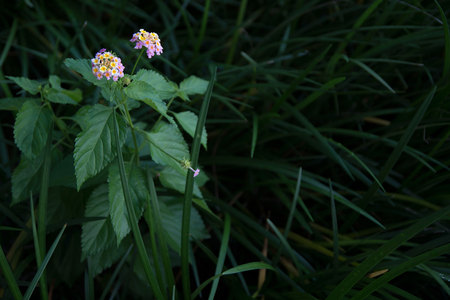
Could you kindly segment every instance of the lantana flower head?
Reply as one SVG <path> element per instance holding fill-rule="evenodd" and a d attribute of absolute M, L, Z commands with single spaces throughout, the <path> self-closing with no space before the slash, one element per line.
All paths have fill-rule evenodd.
<path fill-rule="evenodd" d="M 115 55 L 114 53 L 107 51 L 104 48 L 97 52 L 95 58 L 91 59 L 92 65 L 92 71 L 96 78 L 100 80 L 101 78 L 106 77 L 108 81 L 111 78 L 115 81 L 124 76 L 124 67 L 122 63 L 120 58 Z"/>
<path fill-rule="evenodd" d="M 141 49 L 142 47 L 146 47 L 147 49 L 146 53 L 149 59 L 155 55 L 161 55 L 163 52 L 163 48 L 161 45 L 159 37 L 155 32 L 148 32 L 143 29 L 140 29 L 140 31 L 136 33 L 134 33 L 132 39 L 129 41 L 133 42 L 137 43 L 136 44 L 134 48 L 137 49 Z"/>

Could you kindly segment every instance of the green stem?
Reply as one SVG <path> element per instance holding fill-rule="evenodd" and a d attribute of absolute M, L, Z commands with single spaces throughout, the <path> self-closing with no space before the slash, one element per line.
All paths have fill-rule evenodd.
<path fill-rule="evenodd" d="M 48 135 L 46 143 L 45 149 L 41 187 L 39 199 L 38 216 L 38 235 L 40 255 L 40 262 L 38 259 L 38 268 L 44 259 L 46 251 L 46 217 L 48 202 L 48 195 L 49 179 L 50 175 L 52 139 L 53 124 L 51 124 Z M 40 279 L 41 290 L 41 294 L 43 299 L 48 299 L 48 295 L 45 272 Z"/>
<path fill-rule="evenodd" d="M 190 225 L 190 220 L 192 201 L 194 180 L 193 176 L 187 176 L 185 188 L 185 197 L 183 205 L 182 227 L 181 242 L 181 260 L 182 282 L 184 299 L 191 299 L 190 286 L 189 263 L 189 247 Z M 201 107 L 194 137 L 195 137 L 192 145 L 191 162 L 194 169 L 197 167 L 201 141 L 201 134 L 204 126 L 209 105 L 216 76 L 217 67 L 214 67 L 212 71 L 212 75 Z"/>
<path fill-rule="evenodd" d="M 142 48 L 142 49 L 139 55 L 137 60 L 136 61 L 130 74 L 131 75 L 133 75 L 139 61 L 141 57 L 145 50 L 145 48 Z"/>
<path fill-rule="evenodd" d="M 125 202 L 131 227 L 140 258 L 148 281 L 151 287 L 156 298 L 157 299 L 161 300 L 165 299 L 151 269 L 150 261 L 147 253 L 139 227 L 131 197 L 130 191 L 128 187 L 128 181 L 125 169 L 124 162 L 119 139 L 119 130 L 115 111 L 113 115 L 114 127 L 114 131 L 116 143 L 116 148 L 121 181 L 122 185 Z"/>
<path fill-rule="evenodd" d="M 152 207 L 150 203 L 150 196 L 147 194 L 146 200 L 147 204 L 147 208 L 144 215 L 146 221 L 149 228 L 149 232 L 151 245 L 152 255 L 156 277 L 158 281 L 160 286 L 164 286 L 164 281 L 163 276 L 161 271 L 161 267 L 159 258 L 160 256 L 160 252 L 158 249 L 156 241 L 155 230 L 155 226 L 153 214 Z"/>
<path fill-rule="evenodd" d="M 127 104 L 126 99 L 125 100 L 123 103 L 125 114 L 126 117 L 129 125 L 130 125 L 133 141 L 133 143 L 135 148 L 135 152 L 136 162 L 138 166 L 139 164 L 139 150 L 136 137 L 135 128 L 131 119 Z"/>
<path fill-rule="evenodd" d="M 152 175 L 147 168 L 147 174 L 148 182 L 150 193 L 150 203 L 147 203 L 148 207 L 152 206 L 152 211 L 153 213 L 151 217 L 154 218 L 155 224 L 155 228 L 157 236 L 159 237 L 161 252 L 162 259 L 169 288 L 176 285 L 174 284 L 175 280 L 172 271 L 172 267 L 169 255 L 169 250 L 167 245 L 166 236 L 163 230 L 162 225 L 162 217 L 160 211 L 156 191 Z"/>
<path fill-rule="evenodd" d="M 172 97 L 168 103 L 167 106 L 167 111 L 174 100 L 175 98 L 176 97 Z M 160 115 L 155 123 L 155 125 L 158 124 L 161 120 L 163 116 L 164 115 Z"/>

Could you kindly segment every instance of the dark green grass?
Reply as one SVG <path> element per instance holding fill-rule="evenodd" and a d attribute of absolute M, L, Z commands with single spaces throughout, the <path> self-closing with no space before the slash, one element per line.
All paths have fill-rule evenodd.
<path fill-rule="evenodd" d="M 189 73 L 209 80 L 211 64 L 217 65 L 217 75 L 206 123 L 208 134 L 208 151 L 200 151 L 199 164 L 211 180 L 202 191 L 210 207 L 220 220 L 204 211 L 203 216 L 213 238 L 192 244 L 199 282 L 192 277 L 190 287 L 192 292 L 203 282 L 217 273 L 251 261 L 263 261 L 272 265 L 276 271 L 255 271 L 220 278 L 212 293 L 208 285 L 202 292 L 203 299 L 211 293 L 218 298 L 243 299 L 252 295 L 269 299 L 358 299 L 372 292 L 373 299 L 443 299 L 447 297 L 450 266 L 448 261 L 450 132 L 449 92 L 450 44 L 448 28 L 449 5 L 444 1 L 175 1 L 146 2 L 126 1 L 18 1 L 2 10 L 0 68 L 1 98 L 25 96 L 4 76 L 22 76 L 44 80 L 52 73 L 63 77 L 63 86 L 82 88 L 86 103 L 95 103 L 100 97 L 95 88 L 80 81 L 61 64 L 66 57 L 89 58 L 103 46 L 114 51 L 131 67 L 137 56 L 128 40 L 140 27 L 160 33 L 165 55 L 144 64 L 145 68 L 155 68 L 175 82 Z M 11 175 L 20 158 L 19 150 L 14 145 L 13 130 L 15 109 L 0 112 L 0 208 L 1 246 L 24 295 L 37 270 L 31 228 L 25 225 L 31 219 L 29 203 L 11 206 Z M 67 228 L 59 246 L 68 252 L 56 250 L 46 269 L 47 282 L 55 299 L 81 299 L 80 290 L 85 290 L 86 260 L 80 263 L 79 222 L 88 193 L 79 192 L 70 204 L 58 198 L 48 204 L 60 203 L 58 219 L 50 215 L 47 227 L 47 240 L 52 242 L 63 223 L 75 224 Z M 106 286 L 119 299 L 142 296 L 150 289 L 134 275 L 132 261 L 118 262 L 91 280 L 97 298 Z M 156 117 L 149 109 L 132 112 L 136 122 Z M 223 250 L 222 235 L 225 223 L 230 225 L 227 251 Z M 60 106 L 55 110 L 59 116 L 72 116 L 73 109 Z M 177 289 L 182 292 L 181 271 L 174 268 Z M 198 96 L 189 105 L 198 112 L 203 98 Z M 171 193 L 155 182 L 158 195 Z M 378 270 L 388 270 L 374 279 L 366 276 Z M 10 280 L 6 275 L 0 278 L 0 286 L 5 287 Z M 6 295 L 19 295 L 13 284 L 11 290 L 5 289 Z M 129 256 L 136 260 L 138 250 L 134 246 Z M 59 194 L 50 182 L 49 195 Z M 120 270 L 113 284 L 109 282 L 116 269 Z M 6 99 L 0 99 L 0 108 L 6 109 Z M 8 226 L 22 231 L 6 230 Z"/>

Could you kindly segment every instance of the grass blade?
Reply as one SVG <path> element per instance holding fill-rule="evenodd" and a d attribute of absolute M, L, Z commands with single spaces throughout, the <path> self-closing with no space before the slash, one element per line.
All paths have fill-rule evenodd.
<path fill-rule="evenodd" d="M 105 299 L 107 294 L 113 285 L 115 280 L 119 274 L 126 260 L 131 252 L 133 245 L 131 245 L 128 249 L 127 251 L 121 259 L 120 261 L 115 268 L 115 269 L 112 275 L 109 279 L 107 284 L 106 285 L 103 289 L 103 291 L 101 295 L 100 300 L 104 300 Z"/>
<path fill-rule="evenodd" d="M 444 57 L 444 62 L 442 78 L 442 82 L 446 82 L 447 81 L 450 70 L 450 35 L 448 22 L 445 14 L 442 8 L 437 0 L 434 1 L 439 10 L 441 16 L 443 29 L 444 31 L 445 42 Z"/>
<path fill-rule="evenodd" d="M 391 280 L 395 278 L 414 267 L 418 265 L 436 257 L 442 255 L 449 253 L 450 249 L 450 244 L 447 244 L 440 247 L 431 250 L 427 252 L 412 258 L 408 258 L 404 263 L 398 265 L 390 270 L 382 276 L 370 283 L 354 296 L 350 299 L 354 300 L 361 299 L 365 299 L 373 292 L 378 290 Z"/>
<path fill-rule="evenodd" d="M 350 58 L 349 58 L 345 56 L 346 60 L 347 60 L 355 64 L 360 67 L 368 73 L 378 81 L 384 86 L 392 93 L 394 94 L 396 93 L 384 79 L 368 66 L 362 62 L 358 60 Z"/>
<path fill-rule="evenodd" d="M 329 180 L 329 185 L 331 197 L 330 196 L 331 208 L 332 223 L 333 233 L 333 261 L 334 265 L 336 265 L 338 261 L 339 255 L 339 244 L 338 229 L 337 216 L 333 189 L 331 180 Z"/>
<path fill-rule="evenodd" d="M 19 300 L 23 299 L 23 297 L 21 293 L 16 280 L 9 264 L 7 260 L 3 250 L 1 246 L 0 247 L 0 267 L 3 275 L 10 289 L 12 295 L 13 295 L 14 299 Z"/>
<path fill-rule="evenodd" d="M 42 263 L 29 286 L 26 291 L 24 295 L 24 300 L 29 300 L 37 284 L 37 283 L 41 277 L 57 246 L 67 226 L 68 225 L 64 225 L 62 229 L 60 231 L 57 237 L 50 248 Z"/>
<path fill-rule="evenodd" d="M 312 93 L 298 104 L 295 107 L 296 110 L 301 110 L 308 106 L 316 100 L 321 96 L 338 84 L 342 82 L 347 78 L 345 77 L 339 77 L 331 80 L 322 85 L 321 86 L 320 88 Z"/>
<path fill-rule="evenodd" d="M 230 236 L 230 232 L 231 222 L 229 214 L 226 214 L 225 217 L 224 227 L 224 231 L 222 237 L 221 245 L 215 272 L 215 275 L 219 275 L 222 271 L 223 268 L 229 241 Z M 213 300 L 217 289 L 220 277 L 217 277 L 213 282 L 210 293 L 208 300 Z"/>
<path fill-rule="evenodd" d="M 182 227 L 181 242 L 181 258 L 182 278 L 184 299 L 190 299 L 191 294 L 190 289 L 189 262 L 189 242 L 190 220 L 192 201 L 194 180 L 192 171 L 188 170 L 188 175 L 186 180 L 185 197 L 183 205 Z M 198 164 L 198 158 L 200 149 L 202 129 L 205 123 L 209 105 L 216 76 L 217 67 L 215 65 L 212 70 L 212 75 L 201 107 L 192 145 L 191 162 L 193 169 L 197 168 Z"/>
<path fill-rule="evenodd" d="M 387 176 L 394 166 L 407 145 L 411 137 L 419 123 L 422 119 L 430 104 L 435 94 L 437 87 L 434 85 L 432 89 L 415 114 L 412 119 L 393 151 L 387 160 L 385 164 L 381 170 L 378 177 L 381 183 L 385 180 Z M 362 200 L 360 206 L 364 210 L 370 200 L 378 189 L 378 186 L 376 182 L 374 182 L 369 189 Z M 349 218 L 349 220 L 344 226 L 344 230 L 356 221 L 357 215 L 353 218 Z"/>
<path fill-rule="evenodd" d="M 286 104 L 286 108 L 301 122 L 306 129 L 310 131 L 313 136 L 320 142 L 323 147 L 321 151 L 328 155 L 341 166 L 351 179 L 354 180 L 354 178 L 352 174 L 348 168 L 345 162 L 336 152 L 330 145 L 326 139 L 320 133 L 314 125 L 310 123 L 308 119 L 295 108 L 291 106 Z"/>
<path fill-rule="evenodd" d="M 150 203 L 147 203 L 149 208 L 151 204 L 153 214 L 151 215 L 154 219 L 156 235 L 158 236 L 161 250 L 160 253 L 162 257 L 162 261 L 167 281 L 168 287 L 175 287 L 175 281 L 172 269 L 171 261 L 169 255 L 169 251 L 166 238 L 166 234 L 163 230 L 162 223 L 162 219 L 158 202 L 157 194 L 152 175 L 151 176 L 150 170 L 147 170 L 147 176 L 150 193 Z"/>
<path fill-rule="evenodd" d="M 334 73 L 335 67 L 342 53 L 350 41 L 357 31 L 362 25 L 370 16 L 383 1 L 384 0 L 376 0 L 370 5 L 358 19 L 353 26 L 351 31 L 347 34 L 343 42 L 340 43 L 334 54 L 330 60 L 327 66 L 327 73 L 330 74 Z"/>
<path fill-rule="evenodd" d="M 254 270 L 265 269 L 269 269 L 275 271 L 276 271 L 273 267 L 266 263 L 260 262 L 250 262 L 252 263 L 248 263 L 244 264 L 231 268 L 220 274 L 215 275 L 209 278 L 205 281 L 192 293 L 191 297 L 192 299 L 196 298 L 203 289 L 212 281 L 222 276 L 226 275 L 230 275 L 242 272 Z"/>
<path fill-rule="evenodd" d="M 350 289 L 374 267 L 391 253 L 405 242 L 424 229 L 431 224 L 446 216 L 450 211 L 450 206 L 449 206 L 441 210 L 433 213 L 416 221 L 415 223 L 387 242 L 382 246 L 374 251 L 374 253 L 368 257 L 359 265 L 336 286 L 326 299 L 329 300 L 343 299 Z"/>
<path fill-rule="evenodd" d="M 149 228 L 150 241 L 153 261 L 153 265 L 158 283 L 160 287 L 164 287 L 164 281 L 163 276 L 161 271 L 160 258 L 159 260 L 161 254 L 159 250 L 157 245 L 156 238 L 155 221 L 152 207 L 150 203 L 149 195 L 147 193 L 146 200 L 147 204 L 147 208 L 144 214 L 145 219 Z M 167 285 L 170 286 L 172 285 Z"/>
<path fill-rule="evenodd" d="M 157 299 L 161 300 L 165 299 L 157 282 L 156 281 L 152 272 L 150 263 L 149 259 L 138 224 L 135 213 L 133 204 L 131 198 L 130 191 L 128 187 L 128 180 L 126 175 L 124 162 L 121 148 L 120 143 L 119 135 L 119 131 L 116 114 L 114 111 L 113 115 L 114 127 L 114 132 L 116 139 L 116 148 L 118 160 L 120 176 L 125 200 L 126 205 L 128 213 L 129 220 L 140 258 L 148 281 L 152 289 L 154 294 Z"/>
<path fill-rule="evenodd" d="M 294 193 L 291 207 L 287 222 L 286 223 L 284 234 L 284 237 L 287 238 L 288 234 L 289 234 L 292 223 L 297 202 L 297 199 L 299 199 L 299 195 L 300 191 L 302 176 L 302 168 L 300 167 L 299 169 L 296 186 L 295 193 Z M 312 220 L 312 217 L 306 207 L 303 208 L 306 209 L 307 214 Z M 303 203 L 303 207 L 304 205 L 303 201 L 299 200 Z"/>
<path fill-rule="evenodd" d="M 251 149 L 251 153 L 250 157 L 253 158 L 255 148 L 257 140 L 258 134 L 258 117 L 255 113 L 253 116 L 253 129 L 252 136 Z"/>
<path fill-rule="evenodd" d="M 296 267 L 297 271 L 298 271 L 302 270 L 305 274 L 310 273 L 310 270 L 300 263 L 298 258 L 295 252 L 289 244 L 287 240 L 273 223 L 270 219 L 267 219 L 267 221 L 272 230 L 273 230 L 283 246 L 284 247 L 291 257 Z"/>
<path fill-rule="evenodd" d="M 237 43 L 239 38 L 240 33 L 241 35 L 240 27 L 242 23 L 244 17 L 247 4 L 247 0 L 244 0 L 240 2 L 240 7 L 234 30 L 234 33 L 232 38 L 230 50 L 228 54 L 228 56 L 226 60 L 226 64 L 230 64 L 233 60 L 236 48 Z"/>

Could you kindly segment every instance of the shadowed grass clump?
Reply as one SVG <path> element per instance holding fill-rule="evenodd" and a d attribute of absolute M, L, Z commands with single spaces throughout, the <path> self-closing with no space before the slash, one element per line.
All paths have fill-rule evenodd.
<path fill-rule="evenodd" d="M 62 63 L 67 58 L 90 58 L 100 48 L 111 48 L 131 67 L 139 54 L 132 51 L 131 34 L 141 28 L 158 32 L 164 47 L 164 54 L 142 64 L 144 68 L 158 70 L 169 79 L 178 82 L 191 73 L 208 80 L 217 65 L 217 71 L 206 120 L 209 147 L 200 151 L 198 164 L 210 180 L 200 190 L 209 209 L 194 197 L 193 205 L 201 215 L 211 238 L 193 240 L 189 254 L 179 255 L 172 250 L 164 259 L 158 279 L 170 295 L 173 289 L 184 300 L 183 287 L 200 298 L 235 299 L 259 298 L 272 299 L 442 299 L 449 297 L 448 279 L 450 275 L 449 251 L 450 109 L 450 33 L 447 19 L 450 15 L 448 4 L 442 1 L 182 1 L 141 1 L 20 1 L 3 10 L 1 21 L 0 86 L 0 193 L 1 266 L 0 293 L 10 298 L 25 294 L 45 256 L 56 239 L 59 243 L 47 265 L 45 274 L 50 296 L 56 299 L 139 298 L 151 291 L 143 269 L 137 265 L 138 250 L 135 246 L 122 249 L 123 256 L 111 258 L 104 270 L 92 270 L 93 261 L 81 256 L 81 225 L 93 221 L 84 215 L 86 203 L 96 183 L 78 192 L 74 186 L 62 186 L 51 174 L 46 189 L 41 170 L 24 182 L 27 198 L 43 199 L 42 190 L 48 190 L 47 222 L 38 238 L 33 239 L 29 200 L 11 206 L 13 173 L 21 161 L 19 149 L 14 145 L 13 130 L 18 103 L 30 97 L 19 90 L 6 76 L 21 76 L 44 81 L 52 74 L 60 76 L 64 87 L 83 90 L 83 104 L 105 103 L 96 86 L 83 82 Z M 160 202 L 167 210 L 168 200 L 182 197 L 156 180 L 150 183 L 149 203 Z M 72 117 L 77 108 L 55 105 L 55 113 L 67 122 L 67 135 L 73 140 L 79 131 Z M 60 161 L 62 153 L 73 151 L 74 145 L 55 129 L 53 136 L 55 152 L 50 159 Z M 149 107 L 132 110 L 133 124 L 156 121 L 159 115 Z M 141 220 L 140 228 L 147 244 L 151 243 L 148 233 L 156 234 L 155 248 L 167 247 L 158 227 L 148 229 Z M 173 103 L 171 111 L 187 107 L 199 114 L 204 98 L 196 95 L 190 102 Z M 240 265 L 256 261 L 267 262 L 274 270 L 251 264 L 243 274 Z M 157 212 L 146 211 L 145 219 L 161 220 Z M 43 253 L 35 254 L 34 243 L 44 241 Z M 62 237 L 57 235 L 64 224 L 69 224 Z M 190 273 L 180 269 L 183 264 L 191 266 Z M 147 248 L 153 266 L 152 251 Z"/>

